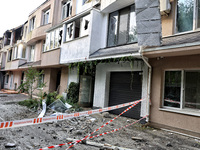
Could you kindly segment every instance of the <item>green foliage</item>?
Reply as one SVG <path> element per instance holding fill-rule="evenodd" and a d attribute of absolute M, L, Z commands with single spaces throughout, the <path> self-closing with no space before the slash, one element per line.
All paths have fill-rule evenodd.
<path fill-rule="evenodd" d="M 41 88 L 45 87 L 46 84 L 45 83 L 41 83 L 41 81 L 39 85 L 36 84 L 34 84 L 40 80 L 43 73 L 43 71 L 38 71 L 34 68 L 30 67 L 30 69 L 29 67 L 27 71 L 26 69 L 25 75 L 25 79 L 24 83 L 19 86 L 18 89 L 18 90 L 27 92 L 29 95 L 30 99 L 32 99 L 33 91 L 34 93 L 35 89 L 39 88 L 37 87 Z"/>
<path fill-rule="evenodd" d="M 127 56 L 129 57 L 113 58 L 101 60 L 89 61 L 73 63 L 69 65 L 70 70 L 71 69 L 77 67 L 77 70 L 79 74 L 83 73 L 91 75 L 95 75 L 96 66 L 101 63 L 117 63 L 119 64 L 121 62 L 126 63 L 124 62 L 128 62 L 130 63 L 130 67 L 133 68 L 134 64 L 135 58 L 131 56 Z"/>
<path fill-rule="evenodd" d="M 21 101 L 17 104 L 24 106 L 29 107 L 27 108 L 35 109 L 35 110 L 41 105 L 39 101 L 36 99 L 32 99 L 28 100 Z"/>
<path fill-rule="evenodd" d="M 66 103 L 66 101 L 62 95 L 57 95 L 56 99 L 60 99 L 63 103 Z"/>
<path fill-rule="evenodd" d="M 55 101 L 57 96 L 57 92 L 55 91 L 56 92 L 48 93 L 46 97 L 46 102 L 47 106 L 54 102 Z"/>
<path fill-rule="evenodd" d="M 74 82 L 71 82 L 69 86 L 67 95 L 68 97 L 68 101 L 67 102 L 71 104 L 74 104 L 78 102 L 79 96 L 78 98 L 79 94 L 79 84 Z"/>

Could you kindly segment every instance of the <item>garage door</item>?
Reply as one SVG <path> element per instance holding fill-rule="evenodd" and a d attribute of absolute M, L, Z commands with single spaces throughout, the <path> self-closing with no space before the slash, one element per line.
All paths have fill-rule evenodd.
<path fill-rule="evenodd" d="M 134 101 L 135 100 L 141 99 L 142 85 L 142 72 L 138 72 L 140 71 L 136 72 L 113 72 L 111 73 L 110 82 L 110 89 L 109 102 L 109 106 L 111 106 L 125 103 Z M 141 103 L 140 103 L 123 115 L 123 116 L 130 117 L 130 118 L 139 119 L 140 117 Z M 119 114 L 126 108 L 121 108 L 110 112 L 111 113 L 115 114 Z"/>

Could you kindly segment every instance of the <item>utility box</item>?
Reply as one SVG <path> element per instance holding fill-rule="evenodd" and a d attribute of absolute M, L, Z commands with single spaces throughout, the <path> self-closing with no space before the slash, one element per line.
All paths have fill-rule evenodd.
<path fill-rule="evenodd" d="M 170 0 L 160 0 L 160 9 L 161 15 L 169 14 L 171 9 Z"/>
<path fill-rule="evenodd" d="M 93 89 L 92 82 L 92 78 L 93 77 L 89 76 L 82 75 L 80 78 L 80 82 L 79 97 L 79 105 L 84 107 L 88 107 L 92 106 L 92 90 L 93 92 L 92 87 Z"/>

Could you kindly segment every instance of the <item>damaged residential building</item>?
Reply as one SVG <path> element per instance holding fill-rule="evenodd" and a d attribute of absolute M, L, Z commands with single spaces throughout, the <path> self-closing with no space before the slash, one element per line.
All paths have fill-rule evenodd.
<path fill-rule="evenodd" d="M 199 40 L 200 34 L 199 29 L 200 25 L 199 18 L 199 1 L 175 0 L 162 0 L 161 6 L 162 24 L 162 44 L 160 47 L 152 48 L 147 48 L 143 50 L 144 56 L 148 57 L 150 64 L 153 68 L 152 73 L 151 100 L 152 103 L 150 111 L 150 123 L 156 127 L 163 128 L 195 136 L 200 137 L 200 130 L 199 126 L 200 122 L 200 61 L 200 45 Z"/>
<path fill-rule="evenodd" d="M 24 71 L 31 66 L 44 71 L 40 82 L 46 83 L 46 87 L 42 89 L 45 92 L 57 91 L 61 94 L 67 90 L 71 82 L 79 83 L 79 104 L 92 107 L 106 107 L 142 99 L 144 100 L 129 112 L 124 115 L 136 119 L 149 115 L 146 121 L 155 127 L 164 128 L 200 137 L 199 121 L 199 92 L 200 79 L 199 72 L 200 68 L 199 55 L 199 51 L 200 45 L 198 41 L 199 35 L 199 6 L 198 1 L 176 0 L 47 0 L 30 14 L 28 20 L 22 26 L 6 31 L 0 40 L 1 72 L 1 88 L 10 89 L 16 89 L 22 82 L 24 78 Z M 123 110 L 119 109 L 111 113 L 118 114 Z M 36 93 L 40 90 L 39 86 Z"/>
<path fill-rule="evenodd" d="M 20 65 L 24 64 L 26 62 L 25 58 L 26 50 L 26 44 L 24 43 L 23 36 L 23 29 L 24 25 L 22 25 L 20 26 L 10 30 L 7 30 L 4 34 L 2 40 L 2 47 L 0 52 L 1 54 L 1 75 L 2 73 L 1 80 L 5 82 L 1 82 L 1 88 L 16 90 L 17 88 L 21 83 L 21 71 L 18 69 Z"/>

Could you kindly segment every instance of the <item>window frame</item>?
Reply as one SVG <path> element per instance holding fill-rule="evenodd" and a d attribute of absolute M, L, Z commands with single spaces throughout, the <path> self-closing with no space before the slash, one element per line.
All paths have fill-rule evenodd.
<path fill-rule="evenodd" d="M 61 15 L 61 19 L 64 20 L 66 18 L 70 17 L 72 14 L 72 0 L 66 0 L 62 2 L 62 9 L 61 13 L 63 13 Z M 67 9 L 67 5 L 69 5 L 69 9 Z M 64 10 L 65 8 L 65 12 Z M 68 14 L 70 15 L 67 15 Z"/>
<path fill-rule="evenodd" d="M 42 14 L 42 25 L 46 25 L 50 23 L 49 21 L 50 17 L 50 8 L 49 8 L 45 10 L 44 10 Z M 46 17 L 45 17 L 48 13 L 48 22 L 44 22 L 46 21 Z"/>
<path fill-rule="evenodd" d="M 111 47 L 121 46 L 124 45 L 136 43 L 139 41 L 137 40 L 133 42 L 129 42 L 129 35 L 130 31 L 129 33 L 130 25 L 130 18 L 131 14 L 130 16 L 131 11 L 131 7 L 134 5 L 135 7 L 135 3 L 133 4 L 132 4 L 123 8 L 120 9 L 113 12 L 109 13 L 108 21 L 107 32 L 107 36 L 106 47 L 110 48 Z M 126 36 L 127 40 L 126 38 L 126 43 L 122 44 L 118 44 L 119 34 L 120 17 L 120 11 L 124 10 L 122 9 L 127 9 L 125 8 L 129 8 L 128 19 L 127 25 Z M 117 25 L 117 29 L 116 44 L 114 46 L 110 46 L 108 45 L 109 43 L 109 32 L 110 20 L 111 14 L 116 13 L 117 11 L 118 16 Z"/>
<path fill-rule="evenodd" d="M 194 69 L 166 69 L 165 71 L 164 69 L 163 82 L 162 97 L 161 108 L 162 110 L 162 108 L 170 110 L 177 110 L 182 111 L 189 110 L 193 111 L 197 112 L 195 111 L 200 111 L 200 109 L 186 108 L 184 108 L 185 98 L 185 92 L 186 82 L 185 84 L 186 78 L 185 79 L 186 75 L 186 72 L 192 71 L 195 72 L 200 72 L 200 70 Z M 181 82 L 180 97 L 180 108 L 172 107 L 168 106 L 164 106 L 164 102 L 165 88 L 165 82 L 166 72 L 168 71 L 181 71 Z"/>
<path fill-rule="evenodd" d="M 191 32 L 198 30 L 200 30 L 200 25 L 198 28 L 198 10 L 197 12 L 198 6 L 198 0 L 194 0 L 194 4 L 193 8 L 194 6 L 193 11 L 193 25 L 192 30 L 182 32 L 178 32 L 177 27 L 177 22 L 178 24 L 177 19 L 177 15 L 178 11 L 177 13 L 178 9 L 178 1 L 179 0 L 175 1 L 175 14 L 174 29 L 174 34 L 183 34 Z"/>
<path fill-rule="evenodd" d="M 35 28 L 35 26 L 36 16 L 34 16 L 30 19 L 29 26 L 29 32 L 33 31 Z"/>
<path fill-rule="evenodd" d="M 8 49 L 8 52 L 7 55 L 8 53 L 7 58 L 7 62 L 9 62 L 13 60 L 13 50 L 12 47 L 9 51 Z"/>
<path fill-rule="evenodd" d="M 35 56 L 35 45 L 31 45 L 30 48 L 29 58 L 29 62 L 34 62 Z M 34 51 L 33 59 L 32 57 L 32 53 L 30 52 Z"/>
<path fill-rule="evenodd" d="M 60 48 L 61 44 L 60 45 L 59 41 L 61 37 L 60 38 L 60 33 L 63 29 L 63 27 L 58 27 L 60 28 L 57 28 L 47 33 L 46 36 L 45 43 L 43 44 L 44 48 L 44 49 L 43 53 L 44 52 L 50 51 L 55 49 Z M 51 46 L 51 44 L 52 32 L 54 36 L 53 39 L 53 48 L 49 47 Z M 57 41 L 57 45 L 56 43 Z"/>
<path fill-rule="evenodd" d="M 76 39 L 78 39 L 82 37 L 88 36 L 89 34 L 90 25 L 91 21 L 91 16 L 90 16 L 91 14 L 89 13 L 87 14 L 85 14 L 85 15 L 78 18 L 77 19 L 70 22 L 65 23 L 66 25 L 66 30 L 65 34 L 64 32 L 65 36 L 64 42 L 67 42 L 72 41 Z M 68 38 L 68 28 L 69 26 L 67 25 L 72 25 L 72 37 L 70 38 Z M 79 19 L 79 35 L 77 38 L 75 34 L 77 30 L 76 29 L 76 23 Z M 82 29 L 83 26 L 84 28 L 84 21 L 88 21 L 87 24 L 87 29 L 84 31 L 86 31 L 85 33 L 81 31 Z M 88 16 L 88 20 L 84 18 L 87 18 Z"/>
<path fill-rule="evenodd" d="M 37 89 L 42 89 L 44 88 L 41 88 L 41 84 L 43 84 L 44 83 L 45 75 L 43 72 L 39 77 L 37 83 Z"/>

